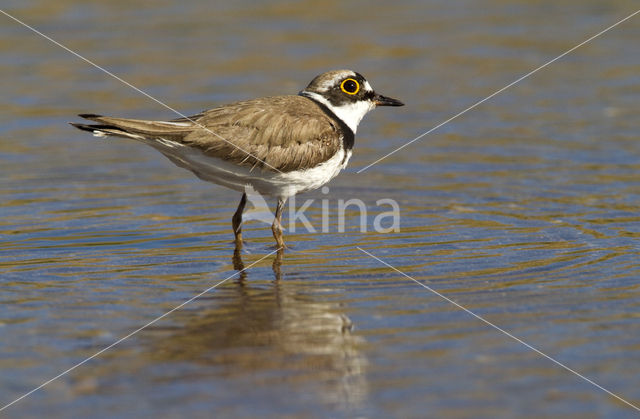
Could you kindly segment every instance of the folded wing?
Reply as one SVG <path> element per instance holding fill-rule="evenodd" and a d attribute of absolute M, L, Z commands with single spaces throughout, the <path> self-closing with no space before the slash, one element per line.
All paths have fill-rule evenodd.
<path fill-rule="evenodd" d="M 99 124 L 71 124 L 99 136 L 117 136 L 139 140 L 151 145 L 156 141 L 163 143 L 171 142 L 199 149 L 205 154 L 225 160 L 241 166 L 271 170 L 287 171 L 308 169 L 330 158 L 342 147 L 342 133 L 335 121 L 310 99 L 299 96 L 281 96 L 240 102 L 206 111 L 190 117 L 166 121 L 151 121 L 109 117 L 83 113 L 81 117 L 94 121 Z"/>

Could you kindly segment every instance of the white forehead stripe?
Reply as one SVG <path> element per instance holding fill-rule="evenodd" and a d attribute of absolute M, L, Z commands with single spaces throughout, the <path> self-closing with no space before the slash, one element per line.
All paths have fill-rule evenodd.
<path fill-rule="evenodd" d="M 355 77 L 355 73 L 351 72 L 345 72 L 342 72 L 335 74 L 333 78 L 325 80 L 322 84 L 318 86 L 319 90 L 326 91 L 327 91 L 336 85 L 338 81 L 339 81 L 347 77 Z"/>

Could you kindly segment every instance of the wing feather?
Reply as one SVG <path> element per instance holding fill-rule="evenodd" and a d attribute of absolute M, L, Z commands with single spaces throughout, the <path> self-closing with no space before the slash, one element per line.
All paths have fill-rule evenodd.
<path fill-rule="evenodd" d="M 169 121 L 154 121 L 119 118 L 83 113 L 81 117 L 100 123 L 96 125 L 72 124 L 78 128 L 96 133 L 126 137 L 140 140 L 173 141 L 199 149 L 208 155 L 226 160 L 242 166 L 262 168 L 268 170 L 288 171 L 309 169 L 330 158 L 342 147 L 342 132 L 338 124 L 324 112 L 322 108 L 310 99 L 299 96 L 279 96 L 239 102 L 206 111 L 188 118 L 180 118 Z"/>
<path fill-rule="evenodd" d="M 197 127 L 183 139 L 183 143 L 202 149 L 207 154 L 232 161 L 237 164 L 268 169 L 271 166 L 281 171 L 302 170 L 310 168 L 334 155 L 342 147 L 340 127 L 314 102 L 301 96 L 285 96 L 260 99 L 238 103 L 204 112 L 196 122 L 209 130 Z M 229 142 L 212 135 L 208 130 L 214 132 Z M 267 167 L 263 162 L 269 163 Z"/>

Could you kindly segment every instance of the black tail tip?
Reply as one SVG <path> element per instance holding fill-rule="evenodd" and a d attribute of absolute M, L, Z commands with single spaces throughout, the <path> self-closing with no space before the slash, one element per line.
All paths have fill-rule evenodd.
<path fill-rule="evenodd" d="M 91 120 L 93 119 L 102 117 L 102 115 L 85 113 L 86 114 L 79 114 L 78 116 L 82 118 Z"/>
<path fill-rule="evenodd" d="M 86 131 L 93 132 L 94 130 L 94 128 L 89 125 L 78 123 L 69 122 L 70 125 L 81 130 Z"/>

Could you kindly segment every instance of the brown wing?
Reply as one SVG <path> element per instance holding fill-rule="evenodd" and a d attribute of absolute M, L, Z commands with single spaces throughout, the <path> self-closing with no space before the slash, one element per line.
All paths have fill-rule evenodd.
<path fill-rule="evenodd" d="M 120 136 L 144 141 L 163 140 L 174 141 L 200 149 L 205 153 L 243 166 L 285 171 L 308 169 L 333 156 L 342 146 L 341 139 L 343 135 L 337 123 L 323 112 L 322 108 L 310 99 L 299 96 L 279 96 L 239 102 L 206 111 L 188 118 L 182 118 L 169 121 L 153 121 L 118 118 L 89 114 L 79 115 L 100 124 L 71 124 L 78 128 L 98 134 Z"/>
<path fill-rule="evenodd" d="M 308 169 L 333 156 L 342 146 L 341 140 L 342 134 L 339 127 L 315 102 L 300 96 L 279 96 L 245 101 L 207 111 L 195 116 L 195 122 L 204 127 L 197 126 L 181 140 L 184 143 L 201 149 L 207 154 L 228 160 L 240 165 L 285 171 Z M 173 122 L 185 122 L 184 118 Z"/>

